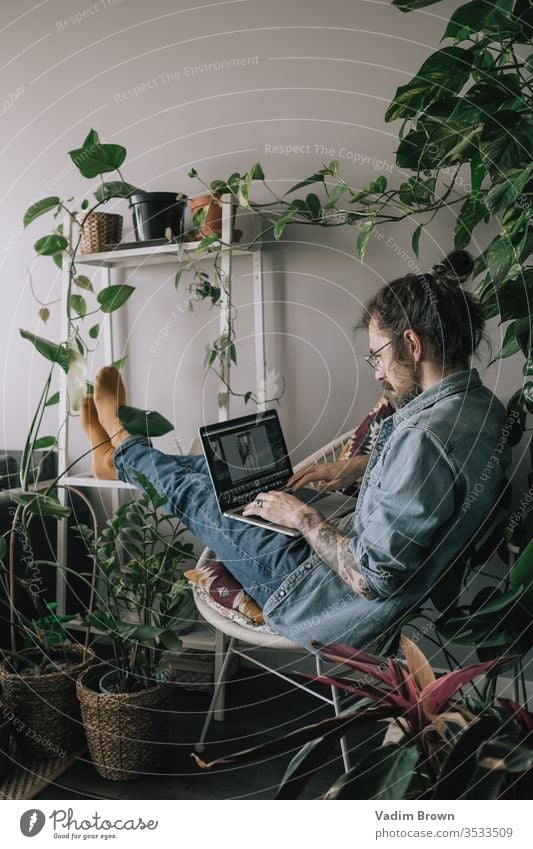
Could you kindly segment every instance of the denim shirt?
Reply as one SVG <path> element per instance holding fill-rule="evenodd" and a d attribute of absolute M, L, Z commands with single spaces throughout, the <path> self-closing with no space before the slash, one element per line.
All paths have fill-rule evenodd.
<path fill-rule="evenodd" d="M 384 421 L 366 470 L 352 522 L 342 531 L 351 538 L 350 548 L 374 598 L 370 601 L 357 595 L 314 553 L 291 574 L 268 600 L 264 609 L 266 620 L 276 631 L 311 649 L 311 640 L 344 642 L 359 647 L 374 640 L 427 597 L 436 581 L 455 560 L 496 503 L 510 455 L 508 440 L 511 425 L 505 421 L 505 407 L 482 383 L 476 369 L 457 372 L 435 384 Z"/>

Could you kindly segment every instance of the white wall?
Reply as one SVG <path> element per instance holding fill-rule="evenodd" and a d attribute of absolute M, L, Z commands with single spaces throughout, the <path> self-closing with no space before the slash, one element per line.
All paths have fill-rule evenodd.
<path fill-rule="evenodd" d="M 146 189 L 197 192 L 201 186 L 186 175 L 193 164 L 208 180 L 248 168 L 257 159 L 280 192 L 331 158 L 339 158 L 342 176 L 356 187 L 383 173 L 396 186 L 403 178 L 394 165 L 398 126 L 384 124 L 383 115 L 398 85 L 406 82 L 436 47 L 455 3 L 446 2 L 406 16 L 385 2 L 366 0 L 268 0 L 230 0 L 223 2 L 116 0 L 44 0 L 9 0 L 1 5 L 2 98 L 20 92 L 0 118 L 2 191 L 0 206 L 0 253 L 2 296 L 0 331 L 4 353 L 2 375 L 2 443 L 9 448 L 21 447 L 47 366 L 18 335 L 19 326 L 58 340 L 59 320 L 57 304 L 47 327 L 40 325 L 28 281 L 28 268 L 41 301 L 59 297 L 59 276 L 48 259 L 35 259 L 32 242 L 47 231 L 44 218 L 22 234 L 19 223 L 27 206 L 44 193 L 79 197 L 89 186 L 69 164 L 68 150 L 80 145 L 91 126 L 106 140 L 128 147 L 124 178 Z M 377 395 L 371 370 L 356 355 L 366 347 L 364 338 L 353 348 L 350 334 L 364 299 L 384 282 L 407 271 L 413 223 L 386 228 L 382 241 L 371 239 L 363 267 L 353 257 L 355 231 L 298 227 L 267 253 L 266 270 L 269 363 L 287 382 L 280 413 L 296 460 L 361 418 Z M 180 315 L 172 335 L 156 355 L 148 350 L 181 297 L 174 292 L 171 269 L 150 269 L 135 278 L 138 289 L 127 307 L 129 367 L 126 371 L 134 404 L 158 409 L 174 421 L 180 439 L 187 446 L 199 424 L 217 417 L 213 380 L 202 388 L 204 344 L 217 333 L 218 312 L 199 308 L 196 316 Z M 234 374 L 236 390 L 252 389 L 250 287 L 249 267 L 240 259 L 235 280 L 241 371 Z M 444 216 L 421 242 L 420 268 L 433 263 L 452 247 L 452 220 Z M 491 368 L 484 377 L 505 402 L 522 379 L 518 358 Z M 250 64 L 216 71 L 207 64 L 248 57 Z M 283 155 L 275 146 L 301 145 L 302 152 Z M 126 204 L 119 201 L 114 207 L 128 216 Z M 245 409 L 237 403 L 231 411 L 238 415 Z M 498 347 L 499 331 L 494 330 L 494 348 Z M 137 95 L 127 91 L 144 85 Z M 172 448 L 170 437 L 161 445 Z"/>

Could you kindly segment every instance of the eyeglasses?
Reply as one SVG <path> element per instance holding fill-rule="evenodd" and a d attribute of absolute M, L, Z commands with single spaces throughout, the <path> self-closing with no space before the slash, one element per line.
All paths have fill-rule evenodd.
<path fill-rule="evenodd" d="M 387 347 L 392 344 L 392 339 L 382 346 L 376 351 L 364 356 L 364 360 L 375 370 L 379 369 L 380 363 L 380 352 L 384 350 Z"/>

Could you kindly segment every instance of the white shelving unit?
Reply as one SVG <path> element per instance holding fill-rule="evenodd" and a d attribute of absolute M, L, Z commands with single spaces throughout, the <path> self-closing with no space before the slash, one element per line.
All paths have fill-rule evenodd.
<path fill-rule="evenodd" d="M 96 268 L 102 277 L 102 287 L 124 282 L 124 270 L 162 265 L 185 266 L 198 248 L 199 241 L 177 244 L 171 243 L 154 247 L 137 247 L 91 254 L 80 254 L 75 265 Z M 221 298 L 220 334 L 224 332 L 228 322 L 231 295 L 233 260 L 239 257 L 252 263 L 255 353 L 257 395 L 260 401 L 259 410 L 265 406 L 266 368 L 263 297 L 262 247 L 259 243 L 251 249 L 232 246 L 220 254 L 220 266 L 229 294 Z M 119 490 L 135 490 L 132 485 L 118 481 L 98 480 L 89 472 L 78 474 L 65 474 L 60 482 L 73 487 L 110 490 L 113 510 L 119 505 Z M 59 421 L 64 425 L 59 429 L 58 444 L 58 474 L 64 473 L 72 462 L 69 452 L 69 426 L 66 391 L 66 376 L 62 371 L 60 386 Z M 199 625 L 194 631 L 182 637 L 184 648 L 208 648 L 215 652 L 215 681 L 222 652 L 223 635 Z M 66 577 L 62 567 L 66 565 L 68 520 L 61 520 L 58 524 L 57 563 L 58 561 L 56 596 L 59 612 L 64 612 L 66 600 Z M 123 353 L 124 347 L 111 313 L 103 317 L 101 334 L 106 362 L 114 362 Z M 222 198 L 222 242 L 230 245 L 233 225 L 231 200 Z M 64 268 L 63 276 L 61 313 L 63 317 L 62 338 L 66 339 L 68 334 L 67 310 L 68 268 Z M 216 250 L 209 250 L 196 255 L 195 259 L 208 261 L 216 255 Z M 230 417 L 230 395 L 227 406 L 220 409 L 218 418 L 222 421 Z M 223 363 L 223 377 L 228 383 L 230 376 L 230 361 L 228 356 Z M 64 232 L 72 243 L 72 223 L 68 219 L 64 224 Z M 64 504 L 67 497 L 66 489 L 59 492 Z M 219 702 L 218 712 L 220 719 L 224 704 Z M 220 392 L 227 388 L 221 380 Z"/>

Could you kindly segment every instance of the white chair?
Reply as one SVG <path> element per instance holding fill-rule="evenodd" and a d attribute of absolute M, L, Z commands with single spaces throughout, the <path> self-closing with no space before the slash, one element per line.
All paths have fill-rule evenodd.
<path fill-rule="evenodd" d="M 224 656 L 217 675 L 212 698 L 199 740 L 195 747 L 197 752 L 203 751 L 208 730 L 212 719 L 224 720 L 224 697 L 225 677 L 231 657 L 236 656 L 253 664 L 332 706 L 336 716 L 340 711 L 338 691 L 332 686 L 330 698 L 287 676 L 282 670 L 269 666 L 254 656 L 253 649 L 259 648 L 306 653 L 302 647 L 270 630 L 245 625 L 231 620 L 222 615 L 206 600 L 206 596 L 193 587 L 196 605 L 201 616 L 218 633 L 223 635 L 222 648 Z M 353 429 L 332 441 L 296 466 L 295 471 L 312 464 L 334 461 L 353 433 Z M 205 566 L 209 561 L 217 559 L 216 553 L 206 548 L 201 555 L 197 569 Z M 350 769 L 349 757 L 345 737 L 340 742 L 345 771 Z M 315 657 L 317 675 L 322 674 L 322 663 L 319 657 Z"/>

